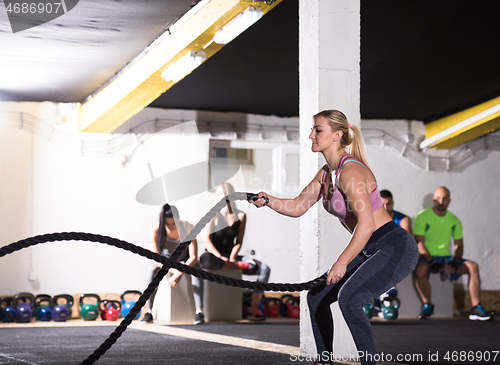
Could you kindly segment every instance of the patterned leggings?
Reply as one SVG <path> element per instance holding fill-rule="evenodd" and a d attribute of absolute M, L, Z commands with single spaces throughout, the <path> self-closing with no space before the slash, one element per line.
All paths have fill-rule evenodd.
<path fill-rule="evenodd" d="M 330 358 L 333 351 L 333 320 L 330 306 L 333 302 L 338 301 L 339 307 L 350 330 L 360 356 L 361 364 L 375 364 L 373 357 L 375 353 L 373 335 L 370 322 L 362 307 L 371 302 L 373 298 L 385 292 L 403 279 L 412 272 L 416 265 L 418 258 L 418 249 L 414 238 L 406 231 L 391 221 L 375 231 L 362 251 L 347 267 L 346 274 L 340 282 L 326 286 L 319 291 L 309 292 L 307 297 L 314 336 L 318 353 L 320 359 Z"/>

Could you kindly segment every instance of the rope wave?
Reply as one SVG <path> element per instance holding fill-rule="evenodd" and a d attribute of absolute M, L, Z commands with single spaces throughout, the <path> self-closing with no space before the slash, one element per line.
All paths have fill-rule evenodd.
<path fill-rule="evenodd" d="M 242 200 L 255 200 L 258 196 L 250 193 L 236 192 L 223 198 L 199 221 L 178 246 L 170 257 L 166 257 L 152 251 L 122 240 L 102 235 L 79 232 L 64 232 L 39 235 L 21 240 L 0 248 L 0 258 L 25 248 L 49 242 L 64 241 L 88 241 L 111 245 L 162 263 L 163 267 L 156 275 L 130 311 L 109 337 L 86 359 L 79 365 L 87 365 L 94 364 L 117 340 L 135 318 L 137 314 L 157 287 L 170 268 L 174 268 L 185 273 L 213 282 L 225 285 L 247 289 L 274 291 L 291 291 L 318 290 L 325 286 L 326 280 L 326 274 L 307 282 L 299 283 L 262 283 L 236 279 L 212 273 L 180 263 L 176 260 L 202 230 L 223 207 L 233 201 Z"/>

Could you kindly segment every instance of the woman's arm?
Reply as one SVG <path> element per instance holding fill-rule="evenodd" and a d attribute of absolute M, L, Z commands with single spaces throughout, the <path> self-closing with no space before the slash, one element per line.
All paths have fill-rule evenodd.
<path fill-rule="evenodd" d="M 400 226 L 411 234 L 412 234 L 412 229 L 411 218 L 407 216 L 403 218 L 400 223 Z"/>
<path fill-rule="evenodd" d="M 225 261 L 229 260 L 228 259 L 220 254 L 220 253 L 215 247 L 212 242 L 211 243 L 210 236 L 211 232 L 213 232 L 215 228 L 214 220 L 212 220 L 209 225 L 209 229 L 207 230 L 205 248 L 208 252 L 212 254 L 216 257 L 221 259 Z"/>
<path fill-rule="evenodd" d="M 375 221 L 372 209 L 370 195 L 370 184 L 366 178 L 366 174 L 363 167 L 356 164 L 345 165 L 339 179 L 339 188 L 345 195 L 349 205 L 357 219 L 357 223 L 350 241 L 344 250 L 330 269 L 327 278 L 327 284 L 338 282 L 345 274 L 347 265 L 359 254 L 366 244 L 375 229 Z"/>
<path fill-rule="evenodd" d="M 189 252 L 189 257 L 186 261 L 185 264 L 189 266 L 195 266 L 198 261 L 198 247 L 197 240 L 195 239 L 189 244 L 188 248 Z M 193 228 L 192 224 L 188 222 L 185 222 L 186 226 L 186 232 L 190 232 Z"/>
<path fill-rule="evenodd" d="M 194 266 L 197 262 L 198 258 L 197 257 L 197 249 L 198 247 L 196 239 L 189 244 L 188 248 L 189 254 L 189 258 L 184 263 L 189 266 Z M 169 285 L 172 287 L 177 287 L 179 281 L 183 274 L 184 273 L 174 268 L 169 269 L 169 271 L 172 275 L 169 279 Z M 190 232 L 193 227 L 190 223 L 185 221 L 181 221 L 181 224 L 184 224 L 185 232 Z"/>
<path fill-rule="evenodd" d="M 321 198 L 322 178 L 327 167 L 325 166 L 319 170 L 317 174 L 312 180 L 301 192 L 295 199 L 280 199 L 262 192 L 259 193 L 259 199 L 252 203 L 258 207 L 261 207 L 265 205 L 265 200 L 261 197 L 266 197 L 270 200 L 267 206 L 277 212 L 286 216 L 295 217 L 301 216 L 306 212 Z"/>
<path fill-rule="evenodd" d="M 240 223 L 238 233 L 236 238 L 236 242 L 235 246 L 233 246 L 229 259 L 230 262 L 235 262 L 240 249 L 241 249 L 243 241 L 245 231 L 246 223 L 246 216 L 244 213 L 240 213 L 238 217 L 240 221 Z"/>
<path fill-rule="evenodd" d="M 153 232 L 153 243 L 152 250 L 150 251 L 157 253 L 161 255 L 163 253 L 159 252 L 158 253 L 157 244 L 157 234 L 158 228 L 155 228 Z M 154 260 L 152 261 L 156 264 L 155 265 L 161 268 L 164 265 Z"/>

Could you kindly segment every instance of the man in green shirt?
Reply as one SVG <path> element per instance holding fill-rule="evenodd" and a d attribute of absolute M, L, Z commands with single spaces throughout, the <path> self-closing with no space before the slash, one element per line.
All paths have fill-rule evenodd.
<path fill-rule="evenodd" d="M 469 291 L 473 308 L 469 316 L 470 320 L 489 320 L 490 316 L 484 309 L 480 303 L 480 280 L 478 263 L 462 258 L 463 252 L 463 242 L 462 225 L 459 219 L 447 209 L 451 201 L 449 190 L 443 186 L 435 190 L 433 199 L 434 207 L 423 210 L 415 216 L 413 233 L 418 244 L 420 256 L 419 261 L 415 269 L 415 284 L 424 305 L 422 313 L 418 318 L 427 319 L 432 317 L 434 306 L 431 301 L 431 288 L 428 278 L 431 273 L 443 273 L 450 276 L 450 279 L 455 281 L 463 274 L 469 275 Z M 450 251 L 451 238 L 453 238 L 454 246 L 453 257 Z"/>

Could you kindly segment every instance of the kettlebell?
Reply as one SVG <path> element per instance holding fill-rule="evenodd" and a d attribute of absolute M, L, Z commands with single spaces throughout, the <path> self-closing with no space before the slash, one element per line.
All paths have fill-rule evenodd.
<path fill-rule="evenodd" d="M 373 317 L 374 313 L 374 303 L 372 300 L 372 303 L 367 304 L 363 306 L 363 309 L 369 320 L 370 319 Z"/>
<path fill-rule="evenodd" d="M 106 309 L 105 314 L 105 318 L 103 319 L 110 321 L 116 321 L 119 319 L 121 311 L 121 302 L 116 300 L 108 300 L 105 306 Z"/>
<path fill-rule="evenodd" d="M 106 315 L 107 307 L 108 300 L 105 299 L 100 302 L 99 309 L 100 315 L 102 320 L 106 320 Z"/>
<path fill-rule="evenodd" d="M 398 317 L 398 307 L 399 309 L 401 303 L 398 297 L 392 297 L 388 296 L 381 301 L 383 317 L 387 320 L 396 320 Z"/>
<path fill-rule="evenodd" d="M 39 319 L 37 320 L 44 321 L 50 321 L 51 319 L 51 314 L 52 310 L 51 307 L 51 303 L 52 299 L 50 295 L 44 294 L 40 294 L 35 297 L 35 317 Z"/>
<path fill-rule="evenodd" d="M 124 318 L 128 314 L 134 305 L 135 305 L 136 301 L 131 300 L 125 301 L 125 296 L 130 294 L 134 294 L 140 296 L 142 295 L 142 292 L 135 290 L 126 290 L 121 296 L 121 305 L 122 303 L 121 310 L 121 314 Z M 142 310 L 140 310 L 134 319 L 135 320 L 136 320 L 140 317 Z"/>
<path fill-rule="evenodd" d="M 300 307 L 299 302 L 300 304 L 300 297 L 291 296 L 287 298 L 286 298 L 283 302 L 286 308 L 286 315 L 291 318 L 299 318 L 300 316 Z"/>
<path fill-rule="evenodd" d="M 15 310 L 13 306 L 12 305 L 13 301 L 13 297 L 2 297 L 0 300 L 0 317 L 2 321 L 6 323 L 9 322 L 14 322 L 15 318 L 14 314 Z"/>
<path fill-rule="evenodd" d="M 282 299 L 270 297 L 265 299 L 265 310 L 264 312 L 266 317 L 279 317 L 280 315 L 281 308 L 283 304 L 281 300 Z"/>
<path fill-rule="evenodd" d="M 288 316 L 287 311 L 287 307 L 285 303 L 289 298 L 293 298 L 293 295 L 287 294 L 285 294 L 281 296 L 282 305 L 281 306 L 280 312 L 281 316 L 286 317 Z"/>
<path fill-rule="evenodd" d="M 91 321 L 96 320 L 99 315 L 99 311 L 100 297 L 96 294 L 88 293 L 86 294 L 82 294 L 80 297 L 80 316 L 86 321 Z M 90 303 L 84 304 L 83 301 L 85 298 L 89 298 L 90 297 L 96 299 L 96 303 Z"/>
<path fill-rule="evenodd" d="M 15 310 L 14 315 L 17 322 L 22 323 L 26 323 L 30 322 L 33 318 L 34 314 L 34 308 L 35 298 L 32 294 L 28 293 L 19 293 L 14 296 L 13 302 L 13 306 Z"/>
<path fill-rule="evenodd" d="M 51 304 L 52 308 L 52 317 L 55 322 L 64 322 L 71 317 L 71 308 L 73 304 L 73 297 L 68 294 L 61 294 L 53 297 Z M 64 303 L 60 305 L 60 299 L 64 299 Z"/>
<path fill-rule="evenodd" d="M 43 307 L 49 307 L 50 309 L 50 303 L 46 304 L 42 304 L 40 306 L 39 299 L 51 299 L 51 296 L 47 294 L 39 294 L 35 296 L 34 313 L 34 317 L 39 319 L 38 313 L 39 315 L 39 309 Z M 41 301 L 43 302 L 45 303 L 45 301 Z"/>

